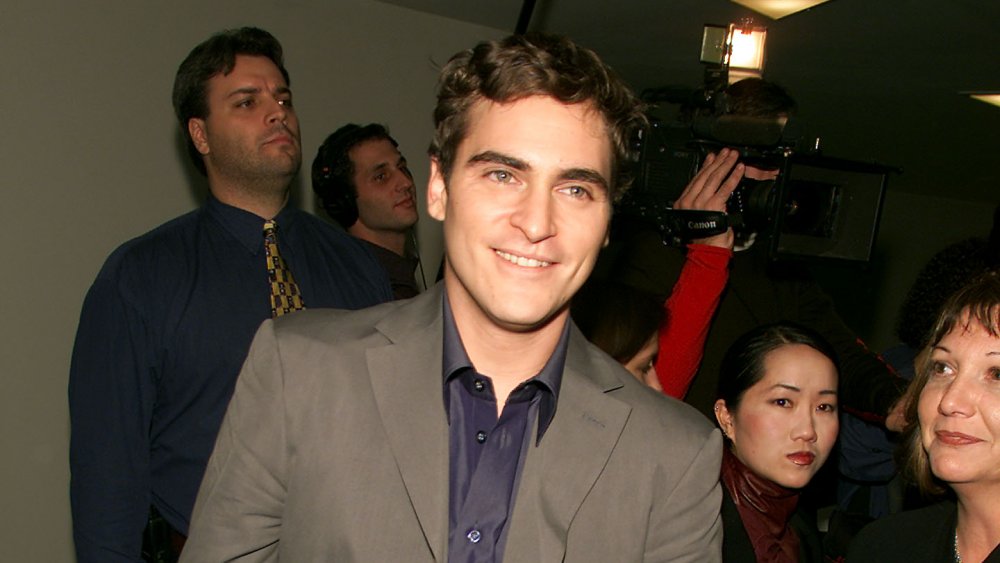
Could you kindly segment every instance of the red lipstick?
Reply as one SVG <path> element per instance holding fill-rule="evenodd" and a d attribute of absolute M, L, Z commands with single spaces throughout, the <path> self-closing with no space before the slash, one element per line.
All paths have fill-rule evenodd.
<path fill-rule="evenodd" d="M 978 438 L 957 432 L 941 431 L 936 431 L 935 434 L 939 442 L 940 442 L 946 445 L 959 446 L 974 444 L 983 441 Z"/>
<path fill-rule="evenodd" d="M 814 453 L 803 451 L 787 455 L 788 459 L 797 465 L 804 466 L 808 466 L 812 464 L 816 457 Z"/>

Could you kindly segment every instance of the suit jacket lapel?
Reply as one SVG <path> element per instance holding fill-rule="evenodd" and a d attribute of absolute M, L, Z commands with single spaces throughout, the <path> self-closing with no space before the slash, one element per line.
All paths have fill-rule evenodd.
<path fill-rule="evenodd" d="M 516 561 L 560 561 L 564 558 L 566 537 L 574 516 L 606 465 L 625 426 L 632 407 L 606 394 L 621 387 L 621 381 L 604 362 L 594 360 L 594 352 L 574 325 L 571 329 L 570 344 L 555 417 L 539 445 L 531 445 L 524 465 L 505 551 L 505 559 Z"/>
<path fill-rule="evenodd" d="M 376 402 L 398 469 L 427 542 L 436 560 L 444 561 L 447 553 L 449 476 L 448 427 L 443 405 L 442 368 L 442 312 L 440 285 L 400 307 L 398 311 L 375 327 L 391 341 L 389 345 L 367 350 L 367 360 Z"/>

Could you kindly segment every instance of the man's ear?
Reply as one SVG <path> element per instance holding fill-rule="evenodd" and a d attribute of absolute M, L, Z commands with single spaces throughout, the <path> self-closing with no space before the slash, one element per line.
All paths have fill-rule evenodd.
<path fill-rule="evenodd" d="M 714 414 L 724 435 L 730 440 L 734 442 L 735 428 L 732 414 L 728 408 L 724 399 L 719 399 L 715 402 L 714 409 Z"/>
<path fill-rule="evenodd" d="M 433 218 L 439 221 L 444 221 L 446 214 L 448 193 L 446 184 L 440 163 L 437 158 L 431 158 L 427 192 L 427 204 L 428 214 Z"/>
<path fill-rule="evenodd" d="M 210 150 L 206 132 L 204 119 L 200 118 L 190 118 L 187 125 L 189 135 L 195 147 L 201 155 L 205 155 L 209 154 Z"/>

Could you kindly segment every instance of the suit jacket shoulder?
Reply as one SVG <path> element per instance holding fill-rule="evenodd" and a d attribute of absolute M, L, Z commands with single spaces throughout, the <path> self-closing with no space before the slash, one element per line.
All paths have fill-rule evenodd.
<path fill-rule="evenodd" d="M 259 330 L 238 381 L 196 502 L 189 539 L 182 554 L 183 561 L 441 561 L 446 556 L 448 476 L 447 429 L 441 392 L 440 290 L 433 290 L 412 300 L 388 303 L 359 311 L 311 309 L 265 322 Z"/>
<path fill-rule="evenodd" d="M 657 393 L 638 382 L 623 367 L 591 344 L 573 327 L 556 414 L 542 441 L 529 450 L 518 491 L 505 556 L 516 561 L 719 561 L 721 556 L 720 490 L 718 480 L 721 457 L 721 438 L 705 418 L 685 404 Z"/>

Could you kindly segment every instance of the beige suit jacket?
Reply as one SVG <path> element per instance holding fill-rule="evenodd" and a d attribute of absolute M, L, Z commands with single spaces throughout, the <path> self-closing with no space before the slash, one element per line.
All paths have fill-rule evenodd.
<path fill-rule="evenodd" d="M 242 370 L 199 493 L 182 562 L 250 561 L 439 562 L 447 561 L 449 473 L 447 422 L 443 404 L 442 347 L 442 290 L 440 285 L 417 298 L 360 311 L 310 310 L 263 323 Z M 540 444 L 532 444 L 525 459 L 505 550 L 505 561 L 536 562 L 720 561 L 721 536 L 719 472 L 722 439 L 705 418 L 690 407 L 649 390 L 591 344 L 573 327 L 555 416 Z"/>

